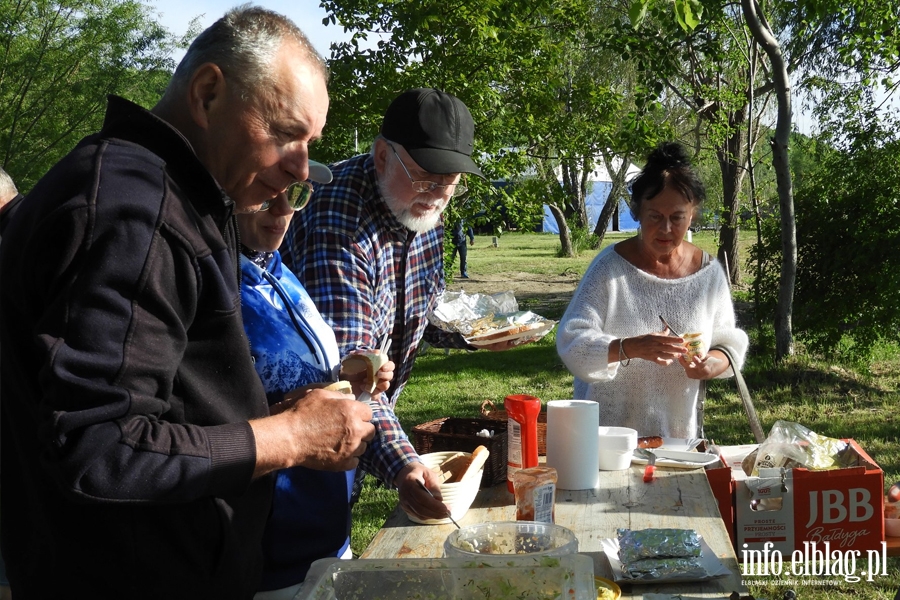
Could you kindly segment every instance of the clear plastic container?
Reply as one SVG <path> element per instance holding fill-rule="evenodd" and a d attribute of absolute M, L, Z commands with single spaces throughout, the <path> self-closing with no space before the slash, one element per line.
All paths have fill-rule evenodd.
<path fill-rule="evenodd" d="M 441 600 L 482 600 L 487 597 L 494 599 L 522 599 L 557 598 L 561 600 L 594 600 L 597 596 L 594 580 L 592 557 L 581 554 L 572 554 L 551 559 L 544 557 L 483 556 L 478 561 L 456 558 L 430 559 L 372 559 L 342 560 L 335 558 L 321 559 L 314 562 L 303 585 L 294 600 L 407 600 L 417 598 Z"/>
<path fill-rule="evenodd" d="M 444 541 L 444 553 L 446 557 L 477 558 L 487 555 L 528 555 L 558 557 L 578 552 L 578 540 L 572 531 L 559 525 L 529 521 L 512 521 L 487 523 L 465 526 L 452 532 Z"/>

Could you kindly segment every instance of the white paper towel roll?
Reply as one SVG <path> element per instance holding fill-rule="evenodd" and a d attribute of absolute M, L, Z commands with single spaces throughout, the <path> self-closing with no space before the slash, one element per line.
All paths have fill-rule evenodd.
<path fill-rule="evenodd" d="M 598 434 L 599 414 L 599 406 L 596 402 L 585 400 L 556 400 L 547 402 L 547 431 L 546 435 L 547 465 L 556 469 L 558 477 L 557 487 L 561 489 L 574 490 L 595 489 L 599 483 L 599 438 Z"/>

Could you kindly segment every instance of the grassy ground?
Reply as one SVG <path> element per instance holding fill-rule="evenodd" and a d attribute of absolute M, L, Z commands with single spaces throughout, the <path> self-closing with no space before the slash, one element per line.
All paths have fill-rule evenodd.
<path fill-rule="evenodd" d="M 755 331 L 749 331 L 752 343 L 744 373 L 766 432 L 777 419 L 798 422 L 827 437 L 854 437 L 884 469 L 886 484 L 900 480 L 900 418 L 898 414 L 898 383 L 900 379 L 900 349 L 886 346 L 872 365 L 846 365 L 799 353 L 776 368 L 770 351 Z M 571 397 L 573 380 L 557 356 L 553 332 L 539 342 L 503 353 L 427 350 L 418 358 L 415 370 L 397 407 L 397 415 L 408 432 L 417 424 L 444 416 L 478 416 L 482 400 L 490 399 L 499 404 L 508 393 L 528 393 L 546 400 Z M 506 233 L 494 252 L 469 252 L 469 270 L 474 273 L 492 275 L 524 271 L 551 276 L 567 271 L 581 276 L 597 252 L 592 250 L 575 259 L 557 259 L 558 238 L 551 235 Z M 724 445 L 753 442 L 733 381 L 727 380 L 710 382 L 705 425 L 707 436 Z M 353 550 L 361 554 L 396 503 L 396 492 L 377 487 L 369 477 L 364 493 L 354 511 Z M 900 559 L 890 559 L 888 577 L 830 587 L 801 586 L 795 590 L 799 598 L 821 598 L 828 600 L 847 597 L 892 600 L 900 584 Z M 780 599 L 786 589 L 774 578 L 755 578 L 751 590 L 757 598 Z M 712 232 L 701 232 L 693 241 L 708 251 L 716 251 Z M 542 303 L 547 318 L 560 318 L 566 303 Z M 487 245 L 488 239 L 477 238 L 476 248 Z M 620 234 L 606 241 L 611 244 L 625 236 Z M 742 245 L 753 243 L 749 235 Z"/>

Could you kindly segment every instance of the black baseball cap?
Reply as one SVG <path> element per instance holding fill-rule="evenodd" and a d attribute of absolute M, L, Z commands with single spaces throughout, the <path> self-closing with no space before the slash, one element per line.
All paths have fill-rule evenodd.
<path fill-rule="evenodd" d="M 393 101 L 386 111 L 381 128 L 381 134 L 384 138 L 402 145 L 417 164 L 428 172 L 436 174 L 469 173 L 484 177 L 481 171 L 471 158 L 474 135 L 474 123 L 470 112 L 461 100 L 450 94 L 432 88 L 416 88 L 403 93 Z"/>

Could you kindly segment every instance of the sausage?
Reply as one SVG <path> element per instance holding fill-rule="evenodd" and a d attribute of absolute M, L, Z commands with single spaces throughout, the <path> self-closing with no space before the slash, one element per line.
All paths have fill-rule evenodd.
<path fill-rule="evenodd" d="M 658 448 L 662 446 L 663 442 L 662 437 L 658 436 L 649 436 L 645 437 L 638 437 L 638 448 Z"/>

